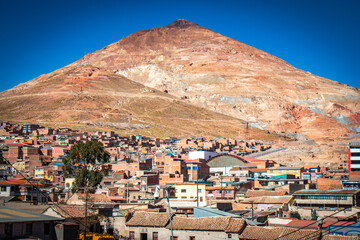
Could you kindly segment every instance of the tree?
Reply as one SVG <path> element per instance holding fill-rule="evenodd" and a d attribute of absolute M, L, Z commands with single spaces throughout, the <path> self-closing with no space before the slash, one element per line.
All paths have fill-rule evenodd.
<path fill-rule="evenodd" d="M 72 191 L 74 192 L 86 186 L 95 188 L 99 185 L 102 179 L 108 172 L 108 168 L 103 168 L 96 170 L 90 168 L 95 164 L 103 164 L 109 162 L 110 155 L 105 149 L 101 142 L 93 141 L 87 141 L 86 143 L 80 142 L 77 143 L 72 146 L 70 152 L 67 156 L 63 158 L 62 162 L 64 163 L 63 170 L 64 177 L 75 176 L 75 180 Z"/>

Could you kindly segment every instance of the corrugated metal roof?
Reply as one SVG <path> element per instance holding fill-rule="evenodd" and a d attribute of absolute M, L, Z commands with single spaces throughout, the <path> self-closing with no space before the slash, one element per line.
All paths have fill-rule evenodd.
<path fill-rule="evenodd" d="M 197 218 L 198 212 L 206 212 L 212 214 L 208 216 L 212 216 L 214 215 L 221 216 L 227 216 L 237 218 L 240 216 L 235 214 L 234 214 L 219 210 L 220 209 L 216 209 L 207 207 L 194 207 L 194 217 Z M 200 214 L 202 215 L 203 218 L 204 216 L 204 214 Z"/>
<path fill-rule="evenodd" d="M 36 213 L 9 207 L 5 206 L 0 206 L 0 223 L 19 222 L 26 222 L 47 221 L 56 221 L 65 220 L 63 219 L 45 215 L 43 214 Z"/>
<path fill-rule="evenodd" d="M 341 189 L 331 189 L 327 190 L 323 189 L 305 189 L 297 191 L 292 195 L 304 195 L 323 194 L 355 194 L 359 192 L 360 190 Z"/>

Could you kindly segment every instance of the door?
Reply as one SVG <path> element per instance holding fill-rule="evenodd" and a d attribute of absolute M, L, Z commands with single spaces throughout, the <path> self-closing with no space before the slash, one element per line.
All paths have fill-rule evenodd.
<path fill-rule="evenodd" d="M 147 237 L 147 233 L 141 233 L 140 235 L 140 239 L 143 240 L 147 240 L 148 238 Z"/>

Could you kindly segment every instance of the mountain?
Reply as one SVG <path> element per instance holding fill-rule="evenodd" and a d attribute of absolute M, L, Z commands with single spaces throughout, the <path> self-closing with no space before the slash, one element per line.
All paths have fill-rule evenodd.
<path fill-rule="evenodd" d="M 107 69 L 113 72 L 145 85 L 168 93 L 191 104 L 241 119 L 261 128 L 289 133 L 300 133 L 310 139 L 337 139 L 341 137 L 348 137 L 359 132 L 360 90 L 312 74 L 295 68 L 281 59 L 235 40 L 224 36 L 185 20 L 178 20 L 168 26 L 139 31 L 85 57 L 71 65 L 75 66 L 84 61 L 91 65 Z"/>
<path fill-rule="evenodd" d="M 184 137 L 193 136 L 202 136 L 211 137 L 225 135 L 236 136 L 241 135 L 245 138 L 246 126 L 241 120 L 188 104 L 169 94 L 150 88 L 104 69 L 88 65 L 88 66 L 65 67 L 37 78 L 0 94 L 0 115 L 2 121 L 27 122 L 33 122 L 52 126 L 57 125 L 77 128 L 94 129 L 110 129 L 119 131 L 123 134 L 144 134 L 152 136 L 180 136 Z M 254 137 L 258 139 L 274 140 L 278 136 L 258 129 L 251 129 L 247 131 Z"/>
<path fill-rule="evenodd" d="M 297 69 L 286 62 L 265 52 L 237 41 L 185 20 L 177 20 L 170 25 L 139 31 L 97 51 L 86 55 L 81 59 L 52 73 L 41 76 L 0 94 L 0 117 L 4 120 L 32 120 L 85 123 L 106 122 L 120 122 L 146 125 L 148 134 L 186 134 L 194 136 L 205 133 L 209 136 L 222 135 L 236 137 L 273 136 L 274 132 L 305 141 L 327 146 L 339 143 L 341 152 L 348 141 L 359 139 L 360 125 L 360 93 L 358 89 L 316 76 L 308 72 Z M 301 159 L 309 159 L 315 151 L 309 149 Z M 328 148 L 335 149 L 339 148 L 333 146 L 322 149 L 320 154 L 328 156 Z M 37 113 L 48 106 L 47 115 Z M 249 124 L 251 132 L 243 127 Z M 139 126 L 135 125 L 129 128 L 137 130 Z M 341 155 L 330 155 L 336 158 Z M 169 120 L 176 117 L 177 121 Z"/>

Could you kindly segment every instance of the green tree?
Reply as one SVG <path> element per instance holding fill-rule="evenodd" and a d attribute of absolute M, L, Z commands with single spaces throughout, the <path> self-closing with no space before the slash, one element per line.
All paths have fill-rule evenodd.
<path fill-rule="evenodd" d="M 76 191 L 86 186 L 95 188 L 99 185 L 103 177 L 108 174 L 108 169 L 104 168 L 100 170 L 90 170 L 89 167 L 97 163 L 99 164 L 103 164 L 109 161 L 110 155 L 105 149 L 101 142 L 93 141 L 87 141 L 86 143 L 80 142 L 77 143 L 72 146 L 70 152 L 67 156 L 63 158 L 62 162 L 64 163 L 63 170 L 64 177 L 75 176 L 75 180 L 72 191 Z"/>

